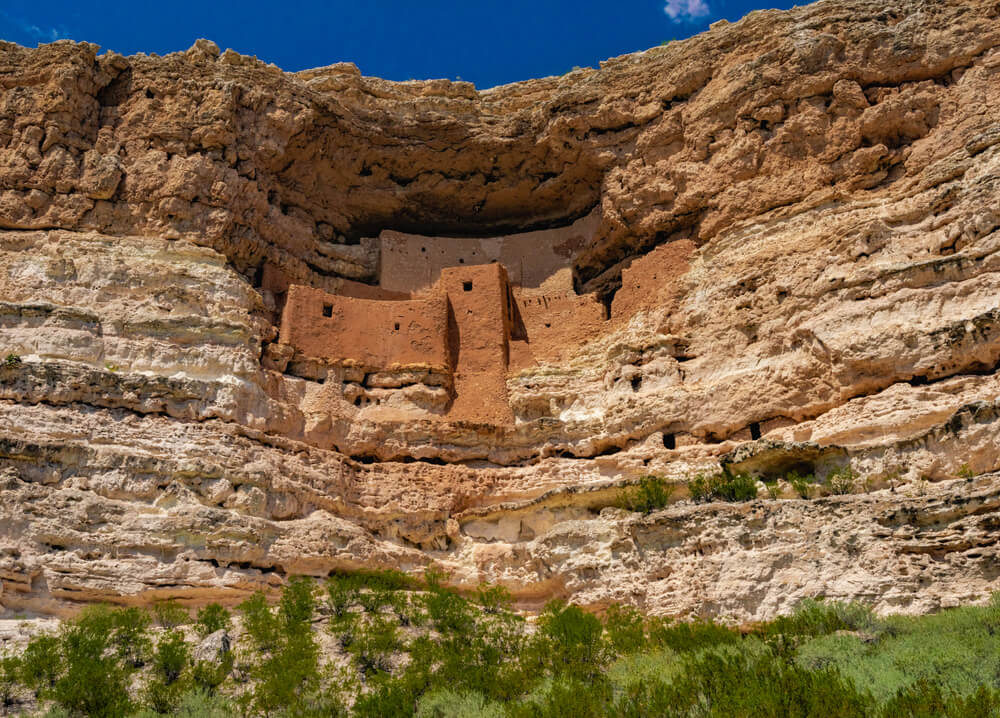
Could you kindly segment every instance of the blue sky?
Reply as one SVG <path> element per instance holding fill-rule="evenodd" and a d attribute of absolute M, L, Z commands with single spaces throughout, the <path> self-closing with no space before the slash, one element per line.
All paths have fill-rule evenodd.
<path fill-rule="evenodd" d="M 292 71 L 344 61 L 354 61 L 364 74 L 396 80 L 460 77 L 484 88 L 519 80 L 563 73 L 575 66 L 596 66 L 600 60 L 699 33 L 719 18 L 737 20 L 751 10 L 763 7 L 791 8 L 794 2 L 739 0 L 547 0 L 467 0 L 463 2 L 382 0 L 281 0 L 233 2 L 180 0 L 152 2 L 140 0 L 87 3 L 76 0 L 0 0 L 0 38 L 29 46 L 62 38 L 90 41 L 126 55 L 141 52 L 165 53 L 188 48 L 198 36 L 212 39 L 223 49 L 230 47 Z"/>

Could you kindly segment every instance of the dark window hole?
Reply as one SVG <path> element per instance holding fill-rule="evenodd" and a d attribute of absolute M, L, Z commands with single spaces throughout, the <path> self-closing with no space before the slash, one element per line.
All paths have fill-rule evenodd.
<path fill-rule="evenodd" d="M 642 382 L 642 376 L 638 376 L 631 379 L 631 386 L 633 391 L 637 391 L 640 389 Z"/>
<path fill-rule="evenodd" d="M 332 312 L 333 308 L 332 304 L 323 304 L 323 317 L 332 317 Z"/>
<path fill-rule="evenodd" d="M 755 422 L 750 424 L 750 432 L 752 440 L 756 440 L 761 438 L 761 428 L 759 423 Z"/>
<path fill-rule="evenodd" d="M 463 282 L 463 290 L 467 292 L 472 291 L 473 287 L 473 283 L 470 281 L 467 281 Z"/>
<path fill-rule="evenodd" d="M 400 323 L 396 322 L 398 323 L 394 323 L 394 330 L 398 331 L 400 328 Z"/>
<path fill-rule="evenodd" d="M 674 450 L 676 447 L 676 439 L 674 434 L 670 433 L 663 433 L 663 447 L 669 450 Z"/>

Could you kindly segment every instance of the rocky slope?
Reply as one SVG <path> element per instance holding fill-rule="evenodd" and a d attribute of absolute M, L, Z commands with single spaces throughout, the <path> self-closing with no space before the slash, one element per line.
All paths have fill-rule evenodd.
<path fill-rule="evenodd" d="M 883 609 L 922 611 L 983 597 L 1000 586 L 995 557 L 1000 535 L 1000 378 L 1000 5 L 991 0 L 883 3 L 843 0 L 782 12 L 760 12 L 702 35 L 563 75 L 485 90 L 447 81 L 393 83 L 363 76 L 349 64 L 291 74 L 201 41 L 184 54 L 125 57 L 64 41 L 34 49 L 0 44 L 0 356 L 13 355 L 0 369 L 0 603 L 7 612 L 68 613 L 82 601 L 235 600 L 295 573 L 318 575 L 350 567 L 446 567 L 460 586 L 501 580 L 528 605 L 559 594 L 592 606 L 623 599 L 655 612 L 768 618 L 806 595 L 863 598 Z M 298 282 L 336 292 L 345 279 L 374 283 L 379 269 L 370 238 L 387 229 L 434 235 L 485 236 L 568 224 L 594 211 L 598 231 L 573 259 L 577 291 L 595 293 L 614 308 L 603 332 L 554 361 L 520 369 L 506 377 L 513 424 L 390 418 L 342 400 L 348 374 L 309 379 L 275 368 L 276 314 L 260 284 L 266 262 Z M 783 498 L 697 507 L 686 500 L 682 481 L 724 460 L 772 477 L 794 467 L 825 473 L 848 462 L 861 477 L 854 495 L 802 501 L 785 484 Z M 651 472 L 678 482 L 674 506 L 646 517 L 613 509 L 617 487 Z M 630 278 L 681 249 L 686 261 L 625 303 Z"/>

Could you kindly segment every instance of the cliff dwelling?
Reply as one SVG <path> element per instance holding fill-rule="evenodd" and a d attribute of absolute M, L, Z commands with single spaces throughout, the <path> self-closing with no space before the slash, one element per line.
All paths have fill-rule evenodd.
<path fill-rule="evenodd" d="M 428 237 L 385 229 L 377 239 L 380 281 L 372 285 L 343 281 L 339 291 L 331 292 L 290 282 L 274 266 L 265 265 L 262 285 L 280 313 L 279 354 L 288 360 L 282 369 L 316 379 L 319 372 L 335 367 L 346 377 L 344 399 L 359 409 L 379 408 L 382 413 L 418 410 L 454 420 L 508 424 L 515 421 L 507 402 L 506 374 L 544 361 L 557 360 L 565 349 L 585 342 L 610 317 L 594 293 L 578 295 L 574 288 L 573 258 L 592 239 L 597 219 L 593 213 L 566 227 L 485 238 Z M 435 388 L 414 393 L 415 385 Z"/>

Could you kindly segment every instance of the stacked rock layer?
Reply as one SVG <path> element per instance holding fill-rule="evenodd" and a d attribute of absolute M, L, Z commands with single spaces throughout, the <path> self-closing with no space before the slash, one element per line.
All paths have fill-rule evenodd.
<path fill-rule="evenodd" d="M 144 605 L 162 599 L 234 602 L 295 575 L 365 568 L 443 568 L 460 588 L 501 581 L 528 607 L 557 595 L 596 608 L 621 600 L 653 613 L 761 620 L 787 610 L 805 595 L 866 600 L 881 610 L 922 611 L 983 599 L 1000 585 L 1000 8 L 996 0 L 825 1 L 788 12 L 758 12 L 704 34 L 563 75 L 484 90 L 443 80 L 399 83 L 364 77 L 348 63 L 293 74 L 201 41 L 185 53 L 125 58 L 88 44 L 0 45 L 0 602 L 5 611 L 67 615 L 89 600 Z M 564 227 L 585 218 L 592 231 L 570 258 L 573 294 L 607 306 L 606 317 L 498 378 L 505 411 L 477 421 L 449 410 L 464 401 L 445 368 L 375 373 L 306 361 L 279 339 L 280 312 L 264 274 L 336 295 L 381 283 L 377 237 L 382 231 L 478 238 Z M 685 497 L 685 479 L 721 463 L 775 479 L 794 469 L 825 475 L 848 464 L 858 477 L 851 494 L 805 500 L 780 481 L 777 496 L 739 504 L 695 505 Z M 651 473 L 678 485 L 669 508 L 643 516 L 614 507 L 620 487 Z M 355 401 L 385 396 L 385 407 Z"/>

